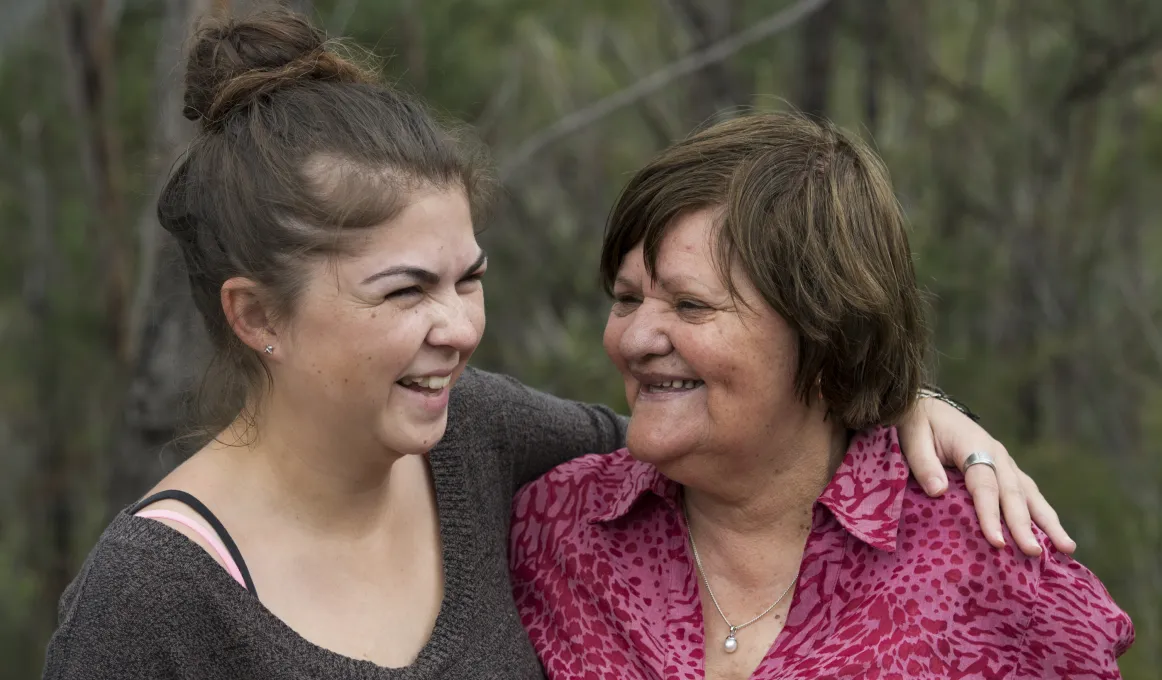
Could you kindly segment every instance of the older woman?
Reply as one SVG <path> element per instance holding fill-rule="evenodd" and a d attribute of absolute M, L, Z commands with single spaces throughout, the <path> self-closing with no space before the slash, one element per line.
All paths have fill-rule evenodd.
<path fill-rule="evenodd" d="M 931 500 L 909 476 L 893 424 L 913 406 L 924 371 L 926 333 L 901 212 L 881 163 L 867 147 L 832 126 L 789 115 L 753 115 L 717 125 L 663 152 L 632 179 L 612 214 L 603 250 L 603 277 L 614 298 L 604 346 L 623 376 L 632 414 L 625 451 L 567 462 L 522 491 L 516 500 L 510 556 L 519 611 L 550 678 L 1116 677 L 1116 659 L 1132 641 L 1132 624 L 1091 573 L 1040 538 L 1046 551 L 1030 559 L 1009 548 L 993 553 L 980 539 L 963 477 L 956 476 L 946 497 Z"/>

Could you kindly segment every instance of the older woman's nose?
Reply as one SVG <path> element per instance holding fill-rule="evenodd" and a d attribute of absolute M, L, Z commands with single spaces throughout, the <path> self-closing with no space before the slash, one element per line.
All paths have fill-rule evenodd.
<path fill-rule="evenodd" d="M 629 318 L 627 326 L 619 341 L 621 354 L 628 360 L 638 360 L 653 356 L 663 356 L 670 353 L 673 347 L 665 328 L 664 317 L 647 303 L 640 306 Z"/>

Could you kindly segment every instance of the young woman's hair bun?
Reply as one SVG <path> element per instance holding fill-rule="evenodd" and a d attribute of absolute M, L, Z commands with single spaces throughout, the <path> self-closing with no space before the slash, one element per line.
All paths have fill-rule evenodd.
<path fill-rule="evenodd" d="M 244 110 L 262 97 L 280 89 L 311 81 L 327 81 L 361 83 L 377 83 L 376 75 L 334 52 L 325 33 L 311 24 L 304 16 L 282 9 L 270 9 L 241 18 L 212 17 L 203 21 L 194 34 L 187 64 L 183 113 L 187 119 L 201 122 L 204 129 L 213 129 L 236 112 Z"/>

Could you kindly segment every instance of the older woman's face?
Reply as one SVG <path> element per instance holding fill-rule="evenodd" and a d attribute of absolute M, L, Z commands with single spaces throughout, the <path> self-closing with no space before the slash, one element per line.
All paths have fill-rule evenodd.
<path fill-rule="evenodd" d="M 774 426 L 794 428 L 808 413 L 810 408 L 795 396 L 794 385 L 797 357 L 795 332 L 763 300 L 746 275 L 738 267 L 732 273 L 738 296 L 733 300 L 715 265 L 713 249 L 715 211 L 703 210 L 677 218 L 660 248 L 654 280 L 647 275 L 641 245 L 629 252 L 622 263 L 614 288 L 614 302 L 604 335 L 604 347 L 622 374 L 632 414 L 627 445 L 635 458 L 660 465 L 689 455 L 754 452 L 773 444 Z"/>

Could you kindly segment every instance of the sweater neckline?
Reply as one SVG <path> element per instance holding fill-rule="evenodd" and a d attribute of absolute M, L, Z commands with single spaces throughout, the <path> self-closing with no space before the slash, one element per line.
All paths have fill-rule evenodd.
<path fill-rule="evenodd" d="M 463 452 L 453 431 L 449 429 L 441 442 L 428 456 L 436 497 L 444 577 L 444 594 L 431 635 L 412 663 L 402 667 L 381 666 L 372 661 L 351 657 L 318 645 L 308 640 L 272 612 L 251 592 L 240 586 L 206 551 L 184 535 L 160 522 L 127 514 L 128 508 L 119 514 L 124 530 L 118 533 L 135 542 L 147 537 L 207 580 L 218 592 L 228 592 L 256 614 L 262 628 L 276 632 L 271 641 L 302 661 L 331 668 L 338 666 L 359 677 L 374 679 L 385 678 L 431 677 L 454 658 L 463 645 L 469 626 L 469 616 L 475 609 L 476 595 L 474 565 L 479 565 L 477 532 L 473 529 Z"/>

